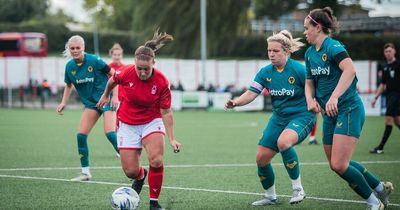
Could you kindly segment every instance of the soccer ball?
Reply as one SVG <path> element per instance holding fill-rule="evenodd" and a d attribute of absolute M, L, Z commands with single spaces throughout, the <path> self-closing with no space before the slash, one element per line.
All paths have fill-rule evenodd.
<path fill-rule="evenodd" d="M 138 209 L 139 205 L 140 199 L 139 195 L 133 189 L 129 187 L 121 187 L 117 189 L 112 193 L 111 202 L 112 208 L 118 210 L 134 210 Z"/>

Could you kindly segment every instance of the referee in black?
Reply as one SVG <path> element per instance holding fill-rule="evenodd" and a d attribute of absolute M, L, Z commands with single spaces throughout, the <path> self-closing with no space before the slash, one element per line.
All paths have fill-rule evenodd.
<path fill-rule="evenodd" d="M 384 147 L 392 131 L 393 125 L 394 123 L 400 130 L 400 61 L 395 58 L 396 52 L 395 47 L 393 43 L 388 43 L 384 45 L 384 55 L 386 59 L 387 63 L 383 69 L 383 73 L 382 80 L 377 90 L 374 98 L 371 103 L 372 107 L 374 107 L 377 100 L 382 93 L 386 90 L 385 94 L 386 96 L 386 107 L 387 107 L 385 115 L 385 130 L 383 136 L 379 145 L 370 151 L 370 153 L 375 154 L 382 154 L 384 151 Z"/>

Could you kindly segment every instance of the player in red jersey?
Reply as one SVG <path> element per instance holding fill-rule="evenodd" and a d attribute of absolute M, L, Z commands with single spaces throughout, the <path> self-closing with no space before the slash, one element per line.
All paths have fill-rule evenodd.
<path fill-rule="evenodd" d="M 143 147 L 146 151 L 149 163 L 148 182 L 149 186 L 150 206 L 150 210 L 159 210 L 163 209 L 158 202 L 164 174 L 163 164 L 164 142 L 164 135 L 166 130 L 171 147 L 175 152 L 179 152 L 181 148 L 181 144 L 175 140 L 173 128 L 173 114 L 171 110 L 171 93 L 168 80 L 159 70 L 154 67 L 155 61 L 155 51 L 162 47 L 164 42 L 174 40 L 171 35 L 164 33 L 159 34 L 157 29 L 154 35 L 153 39 L 148 41 L 142 46 L 136 49 L 135 54 L 135 64 L 127 65 L 118 70 L 109 80 L 105 90 L 97 105 L 99 109 L 108 103 L 110 91 L 118 84 L 123 90 L 125 95 L 123 101 L 120 105 L 117 114 L 120 124 L 117 134 L 121 158 L 121 163 L 126 176 L 134 180 L 132 187 L 139 195 L 148 171 L 140 165 L 140 159 L 141 151 Z"/>
<path fill-rule="evenodd" d="M 108 64 L 110 68 L 112 68 L 116 71 L 121 69 L 124 65 L 122 62 L 123 54 L 123 50 L 120 44 L 116 43 L 114 43 L 114 44 L 110 50 L 109 49 L 109 54 L 112 60 L 111 63 Z M 123 97 L 122 88 L 120 87 L 118 87 L 118 98 L 121 103 Z"/>

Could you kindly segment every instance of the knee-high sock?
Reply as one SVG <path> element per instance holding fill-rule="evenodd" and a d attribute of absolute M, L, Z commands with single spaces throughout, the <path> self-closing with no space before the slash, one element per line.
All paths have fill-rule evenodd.
<path fill-rule="evenodd" d="M 384 134 L 380 143 L 378 147 L 379 149 L 383 150 L 386 143 L 388 139 L 391 134 L 393 126 L 391 125 L 386 125 L 385 128 Z"/>
<path fill-rule="evenodd" d="M 362 175 L 363 175 L 369 186 L 373 189 L 374 189 L 378 186 L 380 182 L 378 178 L 373 174 L 367 170 L 364 166 L 357 162 L 353 160 L 351 160 L 349 164 L 355 168 L 359 171 L 360 171 Z"/>
<path fill-rule="evenodd" d="M 317 122 L 315 122 L 310 134 L 310 138 L 311 140 L 315 139 L 315 136 L 317 128 Z"/>
<path fill-rule="evenodd" d="M 293 180 L 297 179 L 299 177 L 300 173 L 300 169 L 298 157 L 296 152 L 294 148 L 292 147 L 291 147 L 284 151 L 281 151 L 283 162 L 288 173 L 290 178 Z"/>
<path fill-rule="evenodd" d="M 149 189 L 149 194 L 150 200 L 158 200 L 159 196 L 161 191 L 164 173 L 164 167 L 162 166 L 158 168 L 154 168 L 150 166 L 149 169 L 148 179 Z"/>
<path fill-rule="evenodd" d="M 87 135 L 79 133 L 77 134 L 77 138 L 78 152 L 80 157 L 81 167 L 88 167 L 89 165 L 89 149 L 87 143 Z"/>
<path fill-rule="evenodd" d="M 258 175 L 260 179 L 260 181 L 264 189 L 267 190 L 272 186 L 274 185 L 274 182 L 275 178 L 273 170 L 271 165 L 270 163 L 265 166 L 259 166 L 258 169 Z"/>
<path fill-rule="evenodd" d="M 113 146 L 116 152 L 117 151 L 119 153 L 117 142 L 117 137 L 116 132 L 112 131 L 107 133 L 106 132 L 106 136 L 109 141 Z"/>
<path fill-rule="evenodd" d="M 341 175 L 342 178 L 347 181 L 350 187 L 359 195 L 364 199 L 368 199 L 372 192 L 372 190 L 365 179 L 362 173 L 350 164 L 349 166 L 345 172 Z"/>

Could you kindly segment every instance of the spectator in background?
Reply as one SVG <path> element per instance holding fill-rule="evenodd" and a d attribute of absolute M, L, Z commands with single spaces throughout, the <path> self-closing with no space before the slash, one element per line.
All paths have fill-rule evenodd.
<path fill-rule="evenodd" d="M 115 131 L 115 110 L 118 105 L 118 94 L 113 94 L 113 98 L 111 102 L 104 107 L 97 109 L 96 104 L 104 90 L 108 79 L 108 74 L 112 75 L 114 72 L 103 60 L 96 55 L 85 53 L 85 45 L 84 40 L 81 36 L 75 35 L 68 40 L 65 46 L 64 56 L 73 58 L 67 62 L 65 69 L 65 74 L 64 78 L 65 84 L 62 100 L 56 109 L 57 113 L 62 115 L 70 96 L 73 85 L 77 91 L 81 101 L 85 107 L 83 112 L 78 130 L 77 139 L 78 152 L 80 157 L 81 169 L 81 175 L 70 180 L 73 181 L 87 181 L 92 178 L 89 167 L 89 148 L 87 142 L 88 135 L 101 115 L 103 114 L 104 118 L 104 131 L 107 138 L 113 146 L 115 150 L 119 153 L 117 146 L 117 137 Z"/>
<path fill-rule="evenodd" d="M 385 130 L 383 136 L 379 145 L 370 151 L 370 153 L 375 154 L 382 154 L 384 151 L 384 147 L 387 141 L 391 134 L 393 125 L 394 123 L 400 130 L 400 61 L 397 60 L 395 56 L 396 54 L 396 50 L 394 44 L 390 43 L 384 44 L 384 53 L 387 63 L 383 68 L 383 73 L 381 82 L 377 90 L 374 98 L 371 103 L 372 107 L 376 106 L 375 105 L 376 101 L 383 92 L 386 91 L 386 108 L 387 106 L 385 117 Z"/>
<path fill-rule="evenodd" d="M 44 79 L 42 82 L 40 89 L 41 102 L 41 106 L 43 110 L 45 108 L 45 104 L 47 100 L 51 94 L 49 82 L 48 83 L 47 79 Z"/>
<path fill-rule="evenodd" d="M 179 80 L 177 88 L 176 89 L 176 90 L 183 91 L 184 91 L 184 88 L 180 81 Z"/>
<path fill-rule="evenodd" d="M 207 91 L 210 92 L 216 92 L 216 88 L 214 87 L 212 83 L 210 83 L 208 88 Z"/>
<path fill-rule="evenodd" d="M 367 201 L 368 209 L 383 210 L 387 205 L 389 195 L 393 189 L 392 183 L 388 182 L 383 183 L 373 174 L 362 165 L 351 159 L 359 139 L 365 118 L 365 112 L 363 104 L 357 92 L 356 87 L 357 82 L 356 73 L 353 62 L 344 46 L 338 41 L 329 36 L 337 27 L 337 22 L 332 10 L 329 6 L 324 8 L 312 10 L 307 16 L 304 21 L 304 34 L 307 40 L 311 45 L 305 53 L 305 60 L 307 75 L 305 88 L 308 110 L 315 112 L 315 113 L 324 112 L 323 119 L 323 138 L 324 150 L 331 169 L 347 182 L 357 194 Z"/>
<path fill-rule="evenodd" d="M 253 82 L 247 91 L 238 97 L 225 103 L 225 110 L 239 106 L 243 106 L 251 102 L 266 89 L 270 91 L 273 109 L 273 113 L 268 123 L 258 144 L 256 159 L 258 170 L 258 175 L 265 193 L 262 199 L 251 203 L 255 206 L 266 205 L 273 205 L 277 203 L 277 196 L 275 190 L 275 178 L 271 162 L 274 157 L 277 153 L 281 153 L 284 165 L 291 180 L 293 193 L 289 204 L 296 204 L 302 201 L 305 197 L 305 193 L 301 183 L 299 159 L 293 145 L 301 143 L 308 135 L 315 120 L 315 114 L 311 112 L 307 111 L 307 106 L 304 94 L 305 68 L 301 63 L 290 58 L 290 54 L 300 49 L 304 44 L 299 41 L 299 38 L 294 39 L 289 31 L 284 30 L 267 38 L 268 47 L 267 50 L 268 56 L 272 63 L 264 67 L 257 73 Z"/>

